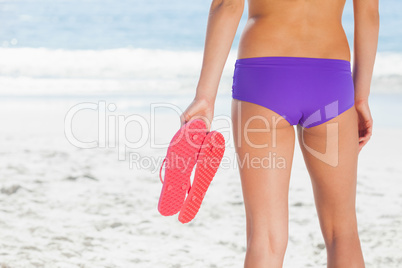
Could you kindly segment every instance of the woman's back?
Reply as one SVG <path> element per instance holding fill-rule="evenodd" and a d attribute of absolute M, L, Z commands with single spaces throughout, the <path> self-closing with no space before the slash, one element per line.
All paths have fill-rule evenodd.
<path fill-rule="evenodd" d="M 291 56 L 306 57 L 329 58 L 350 60 L 350 50 L 346 36 L 341 21 L 345 0 L 248 0 L 249 13 L 248 20 L 241 37 L 238 54 L 238 58 L 246 58 L 264 56 Z"/>

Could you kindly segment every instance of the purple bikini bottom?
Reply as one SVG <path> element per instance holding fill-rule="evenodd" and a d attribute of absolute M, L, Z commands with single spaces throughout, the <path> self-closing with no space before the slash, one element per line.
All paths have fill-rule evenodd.
<path fill-rule="evenodd" d="M 350 62 L 346 60 L 321 58 L 295 57 L 261 57 L 237 59 L 235 65 L 232 90 L 232 98 L 253 103 L 267 108 L 282 116 L 292 125 L 300 125 L 307 128 L 319 125 L 339 115 L 354 106 L 354 86 L 352 78 Z"/>

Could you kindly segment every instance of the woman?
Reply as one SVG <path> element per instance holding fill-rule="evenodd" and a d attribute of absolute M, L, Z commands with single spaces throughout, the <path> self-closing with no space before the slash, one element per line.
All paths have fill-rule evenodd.
<path fill-rule="evenodd" d="M 239 164 L 247 222 L 247 249 L 244 266 L 249 268 L 268 267 L 282 267 L 288 239 L 288 190 L 295 143 L 295 131 L 293 126 L 297 125 L 298 140 L 312 183 L 315 202 L 321 229 L 326 245 L 328 267 L 365 267 L 358 232 L 355 207 L 358 154 L 371 137 L 373 123 L 368 103 L 373 67 L 377 48 L 379 25 L 378 0 L 354 0 L 355 31 L 354 36 L 354 65 L 350 67 L 350 49 L 341 21 L 345 0 L 275 0 L 249 0 L 248 20 L 240 40 L 233 81 L 232 117 L 234 141 Z M 182 124 L 196 117 L 202 116 L 210 123 L 213 117 L 214 103 L 220 78 L 244 8 L 244 0 L 213 0 L 209 16 L 202 69 L 194 100 L 181 116 Z M 281 164 L 276 166 L 251 165 L 244 162 L 274 154 Z"/>

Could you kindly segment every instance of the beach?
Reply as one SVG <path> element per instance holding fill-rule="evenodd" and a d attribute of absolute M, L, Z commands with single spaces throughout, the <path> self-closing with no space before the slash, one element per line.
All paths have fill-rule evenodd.
<path fill-rule="evenodd" d="M 140 94 L 123 90 L 115 94 L 106 94 L 101 90 L 65 93 L 54 90 L 53 94 L 31 91 L 30 95 L 10 92 L 0 100 L 1 143 L 0 210 L 0 264 L 5 267 L 242 267 L 246 248 L 245 218 L 241 187 L 230 128 L 230 83 L 232 66 L 227 65 L 216 103 L 215 120 L 211 128 L 222 131 L 227 142 L 225 157 L 229 164 L 219 169 L 209 189 L 199 212 L 193 221 L 182 225 L 175 216 L 165 217 L 158 214 L 157 205 L 162 185 L 159 179 L 159 167 L 166 153 L 166 145 L 179 127 L 178 108 L 183 109 L 191 99 L 193 92 L 159 93 Z M 399 105 L 400 95 L 394 93 L 384 94 L 376 90 L 370 99 L 375 126 L 372 138 L 360 154 L 356 205 L 361 243 L 367 267 L 401 267 L 402 213 L 401 162 L 402 134 Z M 299 148 L 296 142 L 289 196 L 289 239 L 284 267 L 325 267 L 326 253 L 315 208 L 310 180 Z M 9 75 L 10 85 L 23 89 L 27 84 L 26 79 Z M 89 83 L 81 77 L 71 77 L 69 84 L 83 87 Z M 42 78 L 34 78 L 30 81 L 40 89 L 45 88 Z M 125 125 L 118 118 L 128 118 L 137 116 Z M 101 79 L 92 79 L 92 83 L 103 84 Z M 148 86 L 153 78 L 141 80 Z M 182 86 L 190 80 L 184 79 L 179 82 Z M 151 103 L 157 107 L 152 115 Z M 116 132 L 126 132 L 123 136 Z M 100 117 L 107 123 L 101 123 Z"/>
<path fill-rule="evenodd" d="M 241 185 L 231 131 L 231 106 L 233 74 L 240 34 L 247 20 L 247 5 L 244 12 L 220 81 L 212 130 L 219 130 L 227 141 L 224 159 L 194 220 L 187 224 L 178 222 L 178 214 L 164 218 L 157 209 L 162 184 L 158 175 L 169 142 L 180 126 L 179 116 L 193 99 L 201 69 L 209 6 L 205 1 L 128 1 L 44 0 L 40 2 L 20 0 L 1 0 L 0 5 L 0 119 L 0 268 L 133 268 L 242 268 L 246 251 L 246 222 Z M 367 268 L 402 268 L 402 108 L 402 33 L 401 0 L 381 1 L 381 30 L 369 101 L 374 123 L 373 137 L 360 153 L 358 170 L 356 206 L 360 239 Z M 326 267 L 326 250 L 315 207 L 311 183 L 299 146 L 296 140 L 289 192 L 289 239 L 283 267 Z M 349 44 L 353 50 L 353 1 L 347 1 L 342 21 Z"/>
<path fill-rule="evenodd" d="M 245 251 L 245 220 L 240 181 L 237 169 L 232 168 L 220 169 L 213 181 L 196 218 L 188 224 L 181 224 L 176 216 L 162 217 L 156 209 L 162 185 L 159 179 L 159 169 L 130 166 L 130 159 L 119 162 L 117 148 L 79 149 L 66 142 L 60 122 L 63 118 L 63 113 L 57 114 L 52 110 L 43 114 L 36 113 L 23 122 L 18 114 L 12 120 L 20 123 L 2 132 L 2 152 L 0 190 L 0 263 L 5 267 L 242 267 Z M 372 139 L 362 152 L 359 161 L 357 196 L 357 214 L 361 241 L 367 267 L 401 267 L 402 215 L 402 190 L 399 186 L 401 177 L 400 154 L 402 129 L 375 129 Z M 326 262 L 325 246 L 320 231 L 309 178 L 299 149 L 296 145 L 289 197 L 289 241 L 284 267 L 324 267 Z M 162 149 L 154 149 L 146 147 L 128 151 L 138 153 L 143 156 L 163 157 L 166 151 Z M 173 117 L 159 127 L 170 131 L 177 118 Z M 227 147 L 225 157 L 234 158 L 233 147 Z M 42 126 L 34 120 L 43 115 Z M 157 136 L 166 136 L 160 131 Z M 2 122 L 5 117 L 2 110 Z"/>

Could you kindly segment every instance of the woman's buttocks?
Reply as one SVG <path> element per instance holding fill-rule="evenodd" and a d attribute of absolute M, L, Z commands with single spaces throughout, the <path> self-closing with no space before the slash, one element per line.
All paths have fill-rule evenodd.
<path fill-rule="evenodd" d="M 350 62 L 350 48 L 341 21 L 345 0 L 265 0 L 249 0 L 249 17 L 241 36 L 238 52 L 238 58 L 246 58 L 272 56 L 306 57 L 342 59 Z"/>

